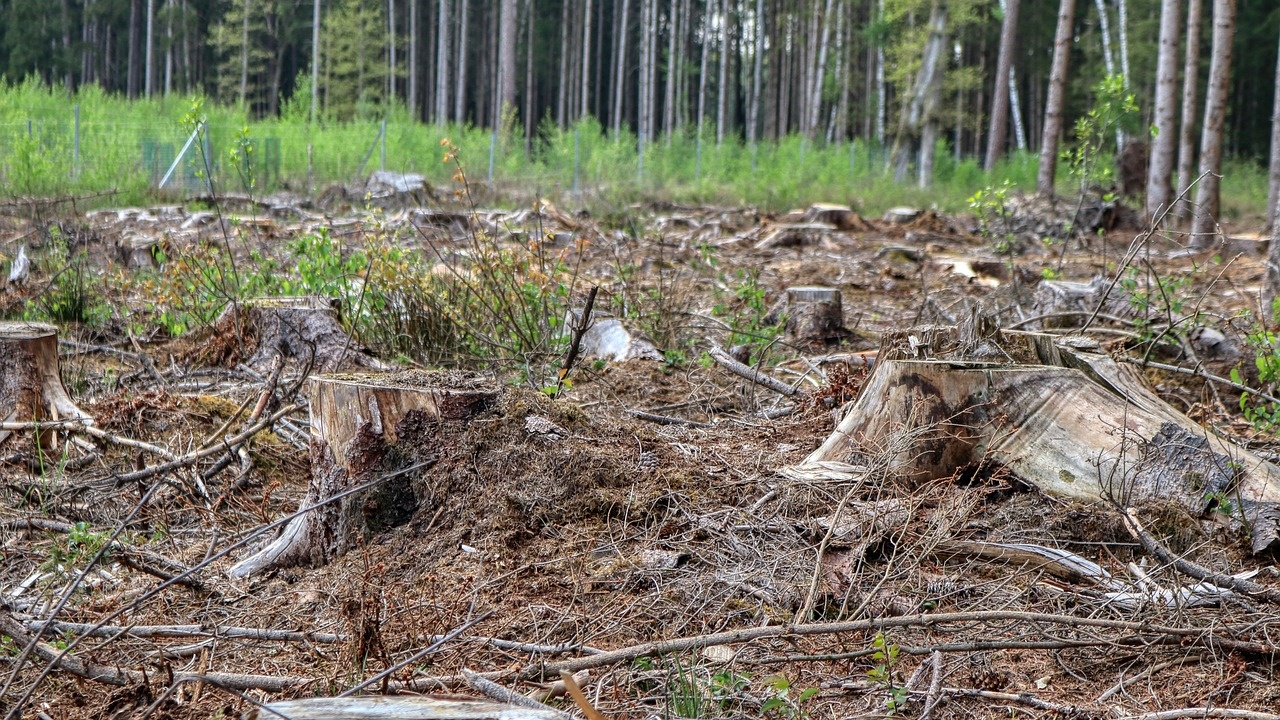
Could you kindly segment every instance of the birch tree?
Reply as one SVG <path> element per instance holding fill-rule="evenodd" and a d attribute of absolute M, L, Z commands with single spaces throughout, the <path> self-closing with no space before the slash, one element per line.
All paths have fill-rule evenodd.
<path fill-rule="evenodd" d="M 1223 131 L 1226 118 L 1232 50 L 1235 32 L 1236 0 L 1215 0 L 1213 8 L 1213 29 L 1209 79 L 1201 139 L 1200 173 L 1204 176 L 1197 188 L 1196 196 L 1197 212 L 1193 226 L 1193 246 L 1206 247 L 1215 235 L 1220 206 L 1220 176 L 1223 147 Z"/>
<path fill-rule="evenodd" d="M 1200 33 L 1202 10 L 1202 0 L 1189 0 L 1186 33 L 1187 43 L 1184 54 L 1183 87 L 1177 170 L 1178 178 L 1178 205 L 1176 212 L 1179 219 L 1185 219 L 1190 211 L 1189 197 L 1190 186 L 1194 179 L 1195 152 L 1194 139 L 1195 121 L 1198 101 L 1197 96 L 1199 79 Z"/>
<path fill-rule="evenodd" d="M 1177 60 L 1180 4 L 1179 0 L 1162 0 L 1154 116 L 1155 136 L 1148 169 L 1146 207 L 1147 216 L 1153 219 L 1162 211 L 1167 209 L 1172 199 L 1172 176 L 1175 160 L 1176 122 Z"/>
<path fill-rule="evenodd" d="M 1276 228 L 1280 223 L 1280 51 L 1278 51 L 1273 104 L 1272 126 L 1269 171 L 1269 187 L 1267 211 L 1267 229 L 1274 232 Z M 1276 272 L 1280 273 L 1279 267 Z"/>
<path fill-rule="evenodd" d="M 516 0 L 501 0 L 499 25 L 498 70 L 498 101 L 495 111 L 494 124 L 502 122 L 502 114 L 508 107 L 515 108 L 516 68 L 516 47 L 517 15 Z"/>
<path fill-rule="evenodd" d="M 442 125 L 447 122 L 450 48 L 450 7 L 452 0 L 440 0 L 437 17 L 437 43 L 435 97 L 435 107 L 434 116 L 436 123 Z M 460 118 L 456 121 L 461 122 Z"/>

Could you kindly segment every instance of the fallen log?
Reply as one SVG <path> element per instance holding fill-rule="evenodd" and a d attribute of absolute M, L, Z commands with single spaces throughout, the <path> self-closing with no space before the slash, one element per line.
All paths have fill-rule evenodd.
<path fill-rule="evenodd" d="M 1275 549 L 1280 538 L 1280 468 L 1200 426 L 1149 392 L 1139 372 L 1102 354 L 1076 349 L 1050 335 L 1004 331 L 980 320 L 954 328 L 922 328 L 885 334 L 873 372 L 834 433 L 799 466 L 819 472 L 823 463 L 861 464 L 872 455 L 892 457 L 890 476 L 913 484 L 953 476 L 967 468 L 998 465 L 1047 495 L 1083 501 L 1106 501 L 1124 506 L 1153 501 L 1174 501 L 1195 514 L 1231 510 L 1251 530 L 1254 553 Z"/>
<path fill-rule="evenodd" d="M 509 704 L 455 697 L 370 697 L 353 697 L 315 698 L 274 702 L 249 710 L 241 716 L 243 720 L 265 720 L 284 717 L 299 720 L 358 720 L 372 718 L 381 718 L 387 720 L 564 720 L 566 715 L 549 707 L 538 709 Z"/>
<path fill-rule="evenodd" d="M 252 367 L 264 369 L 271 365 L 276 355 L 294 359 L 317 372 L 333 372 L 355 370 L 388 370 L 388 366 L 370 355 L 343 330 L 339 321 L 338 301 L 328 298 L 308 296 L 304 297 L 260 297 L 229 307 L 213 326 L 223 332 L 239 330 L 230 324 L 239 321 L 257 340 L 256 351 L 245 363 Z"/>
<path fill-rule="evenodd" d="M 42 450 L 56 450 L 57 436 L 54 430 L 37 427 L 42 423 L 82 426 L 92 424 L 94 420 L 74 403 L 62 382 L 60 373 L 56 326 L 41 323 L 0 322 L 0 423 L 36 423 L 36 446 Z M 0 428 L 0 444 L 6 442 L 13 431 Z"/>
<path fill-rule="evenodd" d="M 347 550 L 358 535 L 374 534 L 410 521 L 423 492 L 413 481 L 434 462 L 434 453 L 443 435 L 496 403 L 499 392 L 474 376 L 463 373 L 438 373 L 407 371 L 394 374 L 317 376 L 310 379 L 311 415 L 311 482 L 302 506 L 312 506 L 368 482 L 379 474 L 392 473 L 395 477 L 292 520 L 274 542 L 230 568 L 230 576 L 240 578 L 274 568 L 303 564 L 321 565 Z"/>

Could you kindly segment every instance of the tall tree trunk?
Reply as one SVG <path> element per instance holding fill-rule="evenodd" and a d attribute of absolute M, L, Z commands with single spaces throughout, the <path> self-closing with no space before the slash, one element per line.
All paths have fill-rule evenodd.
<path fill-rule="evenodd" d="M 151 95 L 153 84 L 154 10 L 154 0 L 147 0 L 145 27 L 145 47 L 143 95 L 149 99 Z"/>
<path fill-rule="evenodd" d="M 139 0 L 130 0 L 130 16 L 129 20 L 127 57 L 126 82 L 128 99 L 135 99 L 138 95 L 138 76 L 139 14 Z"/>
<path fill-rule="evenodd" d="M 314 123 L 316 119 L 318 102 L 320 91 L 318 80 L 320 57 L 321 0 L 313 0 L 312 56 L 311 78 L 312 86 L 311 91 L 310 122 Z"/>
<path fill-rule="evenodd" d="M 812 74 L 812 86 L 809 93 L 807 128 L 808 136 L 812 139 L 816 137 L 820 114 L 827 53 L 831 30 L 831 19 L 833 8 L 833 0 L 826 0 L 825 6 L 821 20 L 821 29 L 815 65 Z"/>
<path fill-rule="evenodd" d="M 1070 49 L 1074 26 L 1075 0 L 1060 0 L 1059 14 L 1055 39 L 1055 44 L 1045 111 L 1037 189 L 1043 195 L 1053 195 L 1059 136 L 1062 130 Z"/>
<path fill-rule="evenodd" d="M 1184 56 L 1183 79 L 1183 91 L 1178 153 L 1178 196 L 1183 199 L 1178 200 L 1177 215 L 1180 220 L 1185 220 L 1190 213 L 1190 186 L 1194 180 L 1195 154 L 1195 131 L 1197 114 L 1200 50 L 1201 38 L 1202 0 L 1189 0 L 1186 31 L 1187 43 Z"/>
<path fill-rule="evenodd" d="M 1235 30 L 1236 0 L 1214 0 L 1213 27 L 1210 71 L 1201 141 L 1200 173 L 1205 176 L 1197 188 L 1196 196 L 1197 212 L 1193 226 L 1192 242 L 1195 247 L 1207 247 L 1215 236 L 1220 206 L 1220 174 L 1223 151 L 1223 131 L 1227 109 L 1232 51 Z"/>
<path fill-rule="evenodd" d="M 676 54 L 679 25 L 679 3 L 673 0 L 668 17 L 668 31 L 666 61 L 666 76 L 664 90 L 663 117 L 662 128 L 669 144 L 674 126 L 675 81 L 677 61 Z"/>
<path fill-rule="evenodd" d="M 922 69 L 924 96 L 919 120 L 922 124 L 918 173 L 918 185 L 922 188 L 930 186 L 933 180 L 935 155 L 940 123 L 939 111 L 943 87 L 943 79 L 947 63 L 947 36 L 946 32 L 947 16 L 946 5 L 936 2 L 932 8 L 929 24 L 929 38 L 926 44 L 926 60 Z"/>
<path fill-rule="evenodd" d="M 876 54 L 876 70 L 875 74 L 877 103 L 875 129 L 875 140 L 878 147 L 884 148 L 886 137 L 887 109 L 887 84 L 885 74 L 885 56 L 883 41 L 877 43 Z M 883 21 L 885 10 L 885 0 L 879 0 L 878 9 L 878 18 Z"/>
<path fill-rule="evenodd" d="M 557 125 L 562 127 L 567 124 L 570 100 L 569 95 L 569 83 L 568 79 L 570 58 L 567 50 L 570 40 L 569 32 L 572 1 L 568 0 L 562 0 L 560 34 L 560 63 L 557 86 L 556 120 Z"/>
<path fill-rule="evenodd" d="M 585 117 L 590 114 L 589 104 L 591 45 L 592 13 L 592 0 L 586 0 L 585 10 L 583 15 L 584 21 L 584 27 L 582 37 L 582 59 L 580 85 L 580 105 L 579 118 Z"/>
<path fill-rule="evenodd" d="M 699 80 L 699 97 L 698 101 L 697 130 L 699 137 L 701 137 L 706 111 L 707 87 L 707 76 L 709 69 L 708 57 L 710 50 L 711 13 L 713 0 L 705 0 L 704 7 L 703 26 Z"/>
<path fill-rule="evenodd" d="M 1010 90 L 1011 65 L 1015 47 L 1020 0 L 1003 0 L 1001 4 L 1004 10 L 1000 40 L 995 83 L 993 88 L 991 113 L 987 141 L 987 151 L 984 164 L 985 169 L 990 172 L 1004 152 L 1007 143 Z"/>
<path fill-rule="evenodd" d="M 1104 66 L 1108 77 L 1116 74 L 1114 55 L 1112 47 L 1109 14 L 1106 5 L 1106 0 L 1095 0 L 1095 4 L 1099 17 L 1099 27 L 1103 51 Z"/>
<path fill-rule="evenodd" d="M 525 147 L 526 159 L 530 156 L 532 148 L 532 139 L 534 131 L 534 75 L 533 71 L 534 37 L 533 29 L 536 15 L 533 0 L 526 0 L 526 70 L 524 91 L 525 97 Z"/>
<path fill-rule="evenodd" d="M 388 106 L 392 105 L 396 97 L 396 70 L 397 66 L 396 47 L 396 23 L 395 0 L 388 0 L 388 15 L 387 36 L 388 58 L 388 68 L 386 92 L 386 98 Z"/>
<path fill-rule="evenodd" d="M 1162 5 L 1157 68 L 1157 78 L 1154 117 L 1156 131 L 1148 169 L 1146 211 L 1149 218 L 1154 219 L 1158 213 L 1168 208 L 1172 198 L 1172 175 L 1175 161 L 1176 137 L 1176 121 L 1177 59 L 1180 6 L 1179 0 L 1162 0 Z"/>
<path fill-rule="evenodd" d="M 1280 54 L 1278 54 L 1276 72 L 1273 104 L 1272 127 L 1269 170 L 1269 187 L 1267 211 L 1267 229 L 1273 232 L 1280 223 Z M 1280 275 L 1280 267 L 1276 267 L 1276 272 Z"/>
<path fill-rule="evenodd" d="M 172 0 L 166 0 L 166 41 L 165 64 L 164 89 L 164 96 L 167 97 L 171 94 L 172 85 L 174 50 L 173 31 L 173 11 Z"/>
<path fill-rule="evenodd" d="M 467 50 L 468 28 L 468 14 L 469 0 L 460 0 L 461 5 L 459 13 L 457 67 L 457 79 L 454 96 L 455 106 L 455 122 L 461 125 L 465 122 L 466 109 L 465 104 L 466 72 L 468 64 Z"/>
<path fill-rule="evenodd" d="M 717 145 L 722 144 L 724 139 L 726 118 L 728 89 L 728 42 L 729 38 L 728 23 L 728 0 L 724 0 L 720 5 L 721 16 L 720 31 L 717 35 L 719 80 L 717 87 L 717 124 L 716 139 Z"/>
<path fill-rule="evenodd" d="M 754 26 L 756 31 L 753 55 L 753 70 L 751 99 L 748 112 L 746 135 L 748 144 L 754 145 L 758 137 L 759 112 L 761 103 L 761 89 L 763 69 L 763 55 L 765 47 L 765 9 L 764 0 L 757 0 Z"/>
<path fill-rule="evenodd" d="M 501 0 L 499 56 L 498 66 L 499 88 L 499 97 L 495 116 L 496 122 L 501 123 L 501 114 L 509 107 L 515 108 L 516 68 L 515 56 L 517 15 L 516 10 L 516 0 Z"/>
<path fill-rule="evenodd" d="M 437 124 L 444 125 L 447 121 L 449 105 L 448 98 L 450 47 L 450 7 L 453 0 L 440 0 L 437 21 L 437 38 L 435 98 L 434 120 Z M 462 78 L 459 74 L 458 85 L 458 90 L 461 90 Z M 461 118 L 454 118 L 457 122 L 461 123 Z"/>
<path fill-rule="evenodd" d="M 621 132 L 625 73 L 627 36 L 629 28 L 628 21 L 629 0 L 622 0 L 621 8 L 618 20 L 617 48 L 615 64 L 614 100 L 612 122 L 615 137 Z"/>
<path fill-rule="evenodd" d="M 407 101 L 411 118 L 415 120 L 419 119 L 420 115 L 418 108 L 417 85 L 418 70 L 417 23 L 418 5 L 421 0 L 408 0 L 409 6 L 409 24 L 408 31 L 409 35 L 408 78 L 408 94 Z"/>
<path fill-rule="evenodd" d="M 1117 0 L 1117 14 L 1120 66 L 1125 89 L 1130 88 L 1130 75 L 1127 10 L 1127 0 Z"/>
<path fill-rule="evenodd" d="M 248 77 L 248 43 L 250 4 L 250 0 L 244 0 L 243 9 L 241 44 L 241 73 L 239 89 L 239 103 L 242 108 L 246 105 Z"/>

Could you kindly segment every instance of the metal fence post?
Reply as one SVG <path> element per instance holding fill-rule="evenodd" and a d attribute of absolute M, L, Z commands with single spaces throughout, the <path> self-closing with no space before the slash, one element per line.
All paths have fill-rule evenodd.
<path fill-rule="evenodd" d="M 380 134 L 380 169 L 385 172 L 386 169 L 386 132 L 387 122 L 385 118 L 381 121 Z"/>
<path fill-rule="evenodd" d="M 492 194 L 494 184 L 494 175 L 495 157 L 498 129 L 497 123 L 492 130 L 489 152 L 488 175 L 487 179 L 488 189 Z"/>
<path fill-rule="evenodd" d="M 700 121 L 697 133 L 695 160 L 695 182 L 700 181 L 701 174 L 702 154 L 702 124 Z"/>

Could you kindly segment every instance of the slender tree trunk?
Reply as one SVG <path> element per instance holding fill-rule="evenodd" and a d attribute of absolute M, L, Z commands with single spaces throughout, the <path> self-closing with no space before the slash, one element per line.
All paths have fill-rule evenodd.
<path fill-rule="evenodd" d="M 417 84 L 418 70 L 417 23 L 418 5 L 421 0 L 408 0 L 409 8 L 409 24 L 408 31 L 409 35 L 408 60 L 408 94 L 407 101 L 411 117 L 416 120 L 420 117 L 418 109 Z"/>
<path fill-rule="evenodd" d="M 1220 205 L 1220 176 L 1223 147 L 1223 132 L 1227 108 L 1232 50 L 1235 30 L 1236 0 L 1214 0 L 1213 27 L 1210 73 L 1206 99 L 1204 123 L 1202 127 L 1200 173 L 1205 176 L 1197 188 L 1196 196 L 1197 212 L 1193 226 L 1193 246 L 1206 248 L 1215 237 Z"/>
<path fill-rule="evenodd" d="M 1074 26 L 1075 0 L 1060 0 L 1060 6 L 1045 114 L 1037 188 L 1039 193 L 1051 196 L 1054 192 L 1054 184 L 1059 136 L 1062 129 L 1070 49 Z"/>
<path fill-rule="evenodd" d="M 174 45 L 173 36 L 173 11 L 172 0 L 166 0 L 166 41 L 165 64 L 164 87 L 164 96 L 167 97 L 171 94 L 172 85 Z"/>
<path fill-rule="evenodd" d="M 984 166 L 989 173 L 1004 152 L 1006 145 L 1009 112 L 1011 67 L 1016 40 L 1020 0 L 1002 0 L 1003 16 L 995 83 L 993 89 L 991 114 L 988 132 L 987 149 Z"/>
<path fill-rule="evenodd" d="M 1197 93 L 1199 85 L 1200 37 L 1200 25 L 1202 17 L 1202 0 L 1189 0 L 1186 33 L 1187 43 L 1184 56 L 1183 79 L 1183 91 L 1178 153 L 1178 196 L 1183 199 L 1178 200 L 1177 215 L 1180 220 L 1185 220 L 1190 213 L 1190 186 L 1194 179 L 1195 155 L 1195 132 L 1197 112 Z"/>
<path fill-rule="evenodd" d="M 947 39 L 946 30 L 947 16 L 946 5 L 936 2 L 932 8 L 929 24 L 929 39 L 926 45 L 926 59 L 921 71 L 924 94 L 919 120 L 922 125 L 918 174 L 918 185 L 922 188 L 930 186 L 933 179 L 936 147 L 940 126 L 939 109 L 941 101 L 947 54 Z"/>
<path fill-rule="evenodd" d="M 465 122 L 466 110 L 465 104 L 466 94 L 466 72 L 468 64 L 467 50 L 468 28 L 468 12 L 469 0 L 460 0 L 461 5 L 459 13 L 457 67 L 457 79 L 454 96 L 455 106 L 455 122 L 461 125 Z"/>
<path fill-rule="evenodd" d="M 450 7 L 452 0 L 440 0 L 437 19 L 437 38 L 435 98 L 434 119 L 437 124 L 443 125 L 447 122 L 447 118 L 449 105 L 448 101 L 450 37 Z M 462 79 L 460 75 L 457 84 L 460 91 Z"/>
<path fill-rule="evenodd" d="M 127 63 L 127 77 L 126 82 L 128 99 L 135 99 L 138 95 L 138 79 L 139 11 L 139 0 L 131 0 L 130 5 L 129 33 Z"/>
<path fill-rule="evenodd" d="M 241 47 L 241 73 L 239 91 L 239 104 L 243 107 L 246 105 L 248 77 L 248 44 L 250 4 L 251 0 L 244 0 L 243 9 Z"/>
<path fill-rule="evenodd" d="M 669 144 L 674 126 L 675 81 L 677 61 L 676 54 L 679 23 L 679 3 L 673 0 L 668 17 L 668 31 L 666 61 L 666 77 L 664 91 L 663 118 L 662 127 Z"/>
<path fill-rule="evenodd" d="M 1267 211 L 1267 229 L 1274 232 L 1277 225 L 1280 225 L 1280 55 L 1278 53 L 1273 104 L 1272 127 L 1269 170 L 1269 189 Z M 1275 271 L 1280 274 L 1280 266 Z"/>
<path fill-rule="evenodd" d="M 313 0 L 312 56 L 311 63 L 311 84 L 310 122 L 314 123 L 316 119 L 318 99 L 320 92 L 318 77 L 320 58 L 321 1 L 322 0 Z"/>
<path fill-rule="evenodd" d="M 719 80 L 717 87 L 717 122 L 716 141 L 718 146 L 724 142 L 728 92 L 728 42 L 729 38 L 728 29 L 728 0 L 724 0 L 720 5 L 721 17 L 720 30 L 717 34 Z"/>
<path fill-rule="evenodd" d="M 395 0 L 388 0 L 388 15 L 387 36 L 388 58 L 388 69 L 386 91 L 386 97 L 388 105 L 392 104 L 396 96 L 396 70 L 397 66 L 396 47 L 396 41 Z"/>
<path fill-rule="evenodd" d="M 1154 219 L 1156 215 L 1167 208 L 1172 199 L 1172 174 L 1174 169 L 1176 145 L 1177 59 L 1180 6 L 1179 0 L 1163 0 L 1162 5 L 1157 68 L 1157 78 L 1154 117 L 1156 131 L 1148 169 L 1146 211 L 1149 218 Z"/>
<path fill-rule="evenodd" d="M 699 94 L 697 122 L 698 126 L 697 131 L 700 138 L 705 120 L 707 92 L 707 76 L 709 69 L 708 59 L 710 48 L 711 16 L 712 0 L 705 0 L 703 22 L 703 26 L 699 80 Z"/>
<path fill-rule="evenodd" d="M 525 148 L 526 158 L 530 155 L 532 148 L 532 139 L 534 131 L 534 75 L 533 71 L 534 37 L 533 29 L 536 15 L 533 0 L 526 0 L 526 69 L 524 93 L 525 97 Z"/>
<path fill-rule="evenodd" d="M 763 68 L 763 55 L 765 47 L 765 7 L 764 0 L 757 0 L 756 7 L 754 25 L 756 31 L 753 55 L 753 70 L 751 100 L 749 105 L 746 134 L 748 144 L 753 145 L 757 142 Z"/>
<path fill-rule="evenodd" d="M 1125 89 L 1130 88 L 1130 72 L 1128 38 L 1127 0 L 1117 0 L 1117 11 L 1119 50 L 1121 72 Z"/>
<path fill-rule="evenodd" d="M 883 42 L 879 42 L 876 49 L 876 70 L 875 74 L 877 106 L 876 112 L 875 135 L 876 144 L 881 148 L 885 147 L 887 114 L 887 86 L 885 74 L 885 55 Z M 883 21 L 885 9 L 884 0 L 879 0 L 878 9 L 878 17 Z"/>
<path fill-rule="evenodd" d="M 145 27 L 145 49 L 143 95 L 149 99 L 151 95 L 153 84 L 154 10 L 154 0 L 147 0 Z"/>
<path fill-rule="evenodd" d="M 590 114 L 589 104 L 591 45 L 592 15 L 592 0 L 586 0 L 585 10 L 583 15 L 584 21 L 584 27 L 582 37 L 582 59 L 580 85 L 580 106 L 579 117 L 585 117 Z"/>
<path fill-rule="evenodd" d="M 515 108 L 516 92 L 516 67 L 515 56 L 517 15 L 516 10 L 516 0 L 501 0 L 499 58 L 499 97 L 495 117 L 497 122 L 501 122 L 501 114 L 508 107 Z"/>
<path fill-rule="evenodd" d="M 617 50 L 615 64 L 615 76 L 614 99 L 612 123 L 614 136 L 618 136 L 621 130 L 627 41 L 629 0 L 622 0 L 621 8 L 618 20 Z"/>
<path fill-rule="evenodd" d="M 826 0 L 825 6 L 821 20 L 821 34 L 816 59 L 812 74 L 812 84 L 808 107 L 809 112 L 807 122 L 808 135 L 811 139 L 816 138 L 822 100 L 822 93 L 825 74 L 826 59 L 831 29 L 831 18 L 833 11 L 833 0 Z"/>
<path fill-rule="evenodd" d="M 1116 74 L 1114 55 L 1112 47 L 1109 14 L 1106 5 L 1106 0 L 1095 0 L 1095 4 L 1099 17 L 1099 27 L 1103 51 L 1104 66 L 1109 77 Z"/>

